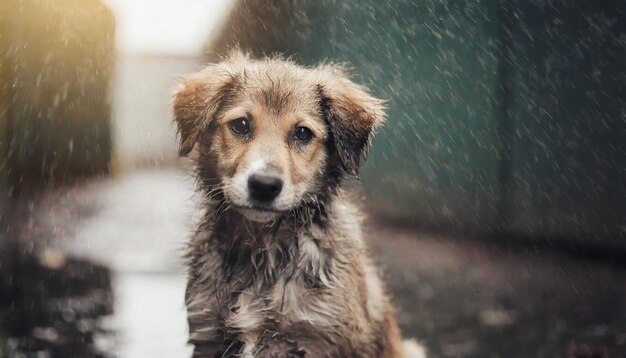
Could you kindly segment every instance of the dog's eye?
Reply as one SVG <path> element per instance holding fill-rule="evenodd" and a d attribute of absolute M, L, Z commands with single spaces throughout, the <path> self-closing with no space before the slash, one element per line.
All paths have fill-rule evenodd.
<path fill-rule="evenodd" d="M 247 118 L 243 117 L 241 117 L 231 121 L 229 124 L 229 127 L 232 132 L 239 135 L 245 135 L 249 133 L 250 131 L 250 124 Z"/>
<path fill-rule="evenodd" d="M 310 140 L 312 138 L 313 134 L 311 130 L 305 127 L 297 127 L 294 133 L 294 135 L 295 139 L 299 141 L 306 142 Z"/>

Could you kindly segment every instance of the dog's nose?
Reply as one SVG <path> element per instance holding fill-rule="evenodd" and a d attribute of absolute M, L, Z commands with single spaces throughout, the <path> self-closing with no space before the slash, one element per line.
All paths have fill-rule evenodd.
<path fill-rule="evenodd" d="M 252 174 L 248 180 L 248 186 L 251 198 L 259 202 L 269 202 L 276 198 L 280 193 L 283 186 L 283 182 L 281 178 L 274 175 L 260 174 Z"/>

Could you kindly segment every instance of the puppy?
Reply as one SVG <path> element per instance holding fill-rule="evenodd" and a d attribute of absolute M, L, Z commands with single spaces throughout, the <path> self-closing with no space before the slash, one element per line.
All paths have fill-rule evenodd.
<path fill-rule="evenodd" d="M 195 346 L 193 357 L 405 357 L 403 343 L 385 290 L 366 252 L 362 237 L 360 215 L 341 189 L 343 179 L 357 174 L 360 158 L 385 118 L 383 102 L 370 95 L 365 88 L 352 82 L 341 66 L 328 64 L 307 69 L 282 58 L 253 59 L 236 51 L 223 61 L 184 78 L 173 99 L 173 116 L 180 138 L 180 156 L 186 156 L 194 149 L 198 186 L 206 210 L 197 231 L 190 241 L 186 256 L 188 275 L 186 298 L 191 343 Z"/>

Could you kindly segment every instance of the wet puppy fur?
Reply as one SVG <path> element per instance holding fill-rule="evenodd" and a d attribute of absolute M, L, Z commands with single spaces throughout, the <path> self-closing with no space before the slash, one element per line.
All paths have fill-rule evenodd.
<path fill-rule="evenodd" d="M 358 173 L 360 159 L 366 150 L 376 129 L 384 122 L 384 102 L 369 94 L 365 87 L 352 82 L 342 65 L 326 64 L 306 68 L 280 57 L 257 59 L 234 51 L 220 63 L 210 65 L 200 72 L 184 77 L 172 100 L 173 116 L 179 133 L 181 157 L 192 153 L 197 173 L 197 182 L 205 210 L 201 223 L 189 243 L 186 255 L 188 278 L 186 297 L 191 343 L 195 346 L 194 357 L 402 357 L 402 340 L 384 288 L 366 252 L 362 238 L 360 214 L 341 189 L 342 180 Z"/>

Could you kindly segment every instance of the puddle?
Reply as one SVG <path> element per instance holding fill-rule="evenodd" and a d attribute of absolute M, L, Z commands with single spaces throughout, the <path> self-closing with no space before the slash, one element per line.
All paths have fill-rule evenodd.
<path fill-rule="evenodd" d="M 114 306 L 113 326 L 117 328 L 118 344 L 115 351 L 117 357 L 191 357 L 192 348 L 186 345 L 187 329 L 186 314 L 184 304 L 184 297 L 185 279 L 184 275 L 166 274 L 122 273 L 115 273 L 113 281 L 113 288 L 116 295 Z"/>
<path fill-rule="evenodd" d="M 48 251 L 34 255 L 24 254 L 24 250 L 14 248 L 0 252 L 0 357 L 16 358 L 22 357 L 183 357 L 191 355 L 192 348 L 186 345 L 187 332 L 184 303 L 185 277 L 181 274 L 117 272 L 100 265 L 81 260 L 66 257 L 60 253 Z"/>

